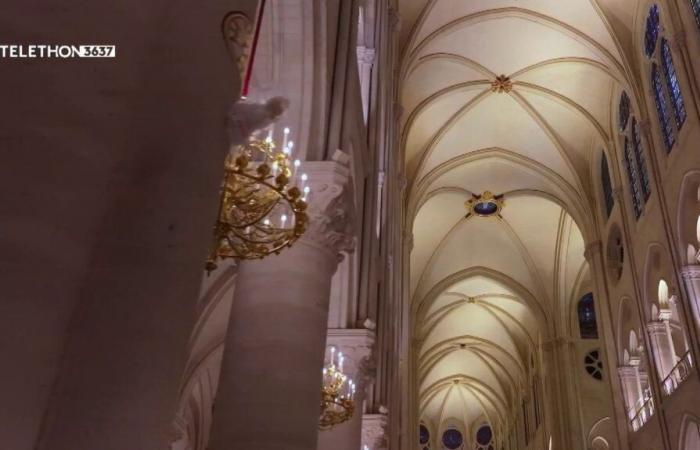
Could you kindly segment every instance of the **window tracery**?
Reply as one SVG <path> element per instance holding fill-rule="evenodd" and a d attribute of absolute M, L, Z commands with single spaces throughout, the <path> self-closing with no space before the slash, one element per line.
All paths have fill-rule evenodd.
<path fill-rule="evenodd" d="M 669 152 L 675 142 L 672 125 L 670 119 L 665 96 L 662 85 L 660 74 L 656 63 L 653 63 L 651 70 L 651 78 L 653 93 L 659 121 L 659 125 L 661 130 L 664 142 L 667 152 Z"/>
<path fill-rule="evenodd" d="M 673 60 L 672 52 L 669 43 L 663 35 L 663 29 L 661 25 L 659 8 L 656 4 L 651 6 L 647 17 L 644 38 L 644 51 L 651 63 L 650 80 L 660 128 L 666 150 L 670 152 L 676 140 L 676 136 L 681 129 L 686 119 L 686 113 L 684 101 Z M 675 120 L 671 120 L 671 109 L 673 113 Z"/>
<path fill-rule="evenodd" d="M 448 428 L 443 432 L 442 439 L 442 443 L 444 448 L 451 450 L 463 449 L 463 437 L 461 432 L 455 428 Z"/>
<path fill-rule="evenodd" d="M 603 377 L 602 373 L 603 369 L 603 363 L 600 357 L 600 354 L 598 350 L 593 350 L 586 355 L 584 359 L 585 369 L 588 374 L 595 379 L 601 381 Z"/>
<path fill-rule="evenodd" d="M 429 450 L 430 448 L 430 433 L 428 428 L 422 423 L 421 422 L 419 429 L 419 440 L 420 446 L 422 450 Z"/>
<path fill-rule="evenodd" d="M 639 125 L 634 116 L 632 119 L 632 128 L 633 146 L 635 157 L 639 171 L 640 178 L 643 197 L 645 202 L 650 196 L 651 190 L 647 167 L 644 154 Z"/>
<path fill-rule="evenodd" d="M 493 434 L 492 429 L 489 424 L 484 424 L 477 430 L 475 438 L 475 450 L 493 450 Z"/>
<path fill-rule="evenodd" d="M 643 211 L 645 205 L 650 196 L 650 186 L 639 126 L 631 111 L 630 99 L 624 90 L 620 98 L 618 116 L 619 124 L 619 128 L 623 138 L 623 148 L 624 164 L 627 175 L 627 179 L 630 190 L 635 218 L 639 219 Z M 629 124 L 631 118 L 631 127 Z"/>
<path fill-rule="evenodd" d="M 674 111 L 675 120 L 677 129 L 680 130 L 686 118 L 686 114 L 683 97 L 681 91 L 676 72 L 670 47 L 666 39 L 661 39 L 661 60 L 671 104 Z"/>

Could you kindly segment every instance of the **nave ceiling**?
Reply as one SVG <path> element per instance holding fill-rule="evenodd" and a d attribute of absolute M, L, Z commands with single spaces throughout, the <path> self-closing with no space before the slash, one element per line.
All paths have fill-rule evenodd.
<path fill-rule="evenodd" d="M 413 230 L 410 279 L 420 416 L 435 432 L 456 421 L 466 433 L 485 420 L 497 428 L 506 424 L 517 405 L 518 392 L 532 374 L 532 351 L 542 342 L 571 332 L 571 313 L 589 277 L 584 245 L 596 235 L 598 184 L 601 153 L 617 136 L 616 103 L 621 91 L 637 92 L 627 56 L 631 53 L 637 1 L 541 0 L 426 1 L 404 0 L 400 2 L 402 60 L 400 82 L 402 144 L 408 188 L 408 220 Z M 489 218 L 469 214 L 464 202 L 486 191 L 503 196 L 503 210 Z"/>

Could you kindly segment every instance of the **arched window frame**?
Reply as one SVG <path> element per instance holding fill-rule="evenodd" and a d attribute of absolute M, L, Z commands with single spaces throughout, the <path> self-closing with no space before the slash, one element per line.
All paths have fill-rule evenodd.
<path fill-rule="evenodd" d="M 666 151 L 669 153 L 675 143 L 675 137 L 673 128 L 668 110 L 667 102 L 661 79 L 660 72 L 656 63 L 652 63 L 651 70 L 651 82 L 659 123 L 659 127 L 661 131 Z"/>
<path fill-rule="evenodd" d="M 419 425 L 419 445 L 421 450 L 431 450 L 431 439 L 432 437 L 430 429 L 427 424 L 421 421 Z M 425 437 L 423 431 L 423 430 L 425 430 Z M 424 441 L 424 437 L 426 438 Z"/>
<path fill-rule="evenodd" d="M 626 92 L 623 91 L 620 97 L 618 114 L 619 128 L 622 139 L 623 153 L 625 170 L 627 174 L 627 179 L 632 199 L 632 204 L 635 218 L 639 219 L 643 211 L 644 207 L 650 196 L 650 187 L 640 130 L 636 119 L 632 111 L 630 99 Z"/>
<path fill-rule="evenodd" d="M 660 50 L 661 63 L 663 70 L 667 89 L 674 114 L 676 127 L 679 131 L 684 123 L 687 116 L 683 97 L 677 76 L 675 66 L 671 49 L 667 40 L 661 37 Z"/>
<path fill-rule="evenodd" d="M 464 449 L 465 442 L 464 437 L 464 433 L 458 428 L 454 426 L 449 426 L 444 429 L 440 435 L 440 440 L 441 448 L 447 450 L 460 450 Z M 454 434 L 455 439 L 458 434 L 459 436 L 459 442 L 455 442 L 456 447 L 449 447 L 445 442 L 447 432 L 456 432 L 457 434 Z"/>
<path fill-rule="evenodd" d="M 635 218 L 639 219 L 642 212 L 642 196 L 640 187 L 639 176 L 637 170 L 636 163 L 633 155 L 632 144 L 631 140 L 626 136 L 624 136 L 624 157 L 625 167 L 632 197 L 632 202 Z"/>
<path fill-rule="evenodd" d="M 580 339 L 598 339 L 599 337 L 597 322 L 597 314 L 595 308 L 595 303 L 593 294 L 589 291 L 579 299 L 576 310 L 579 327 Z"/>
<path fill-rule="evenodd" d="M 613 194 L 612 183 L 612 179 L 611 181 L 609 166 L 605 152 L 602 152 L 601 159 L 601 184 L 604 202 L 606 216 L 605 217 L 607 220 L 610 216 L 615 202 Z"/>
<path fill-rule="evenodd" d="M 643 43 L 645 55 L 650 63 L 649 73 L 651 86 L 657 113 L 657 117 L 665 148 L 668 154 L 672 149 L 682 128 L 686 117 L 685 105 L 673 59 L 671 48 L 664 35 L 660 10 L 658 4 L 653 4 L 650 8 L 645 22 L 645 26 Z M 673 110 L 674 120 L 670 117 Z"/>
<path fill-rule="evenodd" d="M 493 428 L 489 423 L 482 423 L 475 429 L 474 440 L 474 450 L 493 450 L 494 440 L 495 442 Z M 489 435 L 490 433 L 490 438 L 487 442 L 483 443 L 479 442 L 479 434 L 483 429 L 488 429 Z"/>
<path fill-rule="evenodd" d="M 651 187 L 646 162 L 639 124 L 633 116 L 631 129 L 635 157 L 639 171 L 642 191 L 645 203 L 649 199 L 651 192 Z"/>

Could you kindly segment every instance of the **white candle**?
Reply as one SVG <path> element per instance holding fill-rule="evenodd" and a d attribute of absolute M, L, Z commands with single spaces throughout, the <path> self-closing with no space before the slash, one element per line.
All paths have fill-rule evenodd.
<path fill-rule="evenodd" d="M 339 364 L 339 371 L 342 372 L 343 368 L 343 366 L 344 358 L 342 353 L 340 353 L 338 354 Z"/>
<path fill-rule="evenodd" d="M 287 144 L 288 136 L 290 132 L 290 129 L 287 127 L 285 127 L 283 131 L 283 149 L 285 149 L 287 148 Z"/>
<path fill-rule="evenodd" d="M 334 359 L 335 347 L 331 347 L 330 349 L 331 353 L 331 358 L 330 363 L 332 367 L 334 364 Z"/>
<path fill-rule="evenodd" d="M 284 214 L 282 214 L 281 219 L 281 228 L 284 228 L 287 220 L 287 216 Z"/>

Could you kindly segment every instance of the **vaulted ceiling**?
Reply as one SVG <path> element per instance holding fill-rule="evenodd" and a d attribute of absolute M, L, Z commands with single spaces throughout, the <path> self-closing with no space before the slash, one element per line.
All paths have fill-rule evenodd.
<path fill-rule="evenodd" d="M 504 426 L 528 373 L 531 352 L 539 342 L 568 332 L 570 307 L 588 268 L 584 258 L 585 243 L 595 235 L 596 166 L 601 152 L 616 135 L 614 111 L 619 91 L 634 85 L 626 56 L 632 46 L 636 1 L 570 0 L 400 0 L 402 60 L 401 72 L 402 142 L 409 188 L 408 217 L 413 233 L 410 280 L 418 370 L 420 417 L 435 430 L 457 421 L 467 434 L 477 421 L 487 420 L 495 427 Z M 501 213 L 486 218 L 469 213 L 464 202 L 486 190 L 504 197 Z"/>

